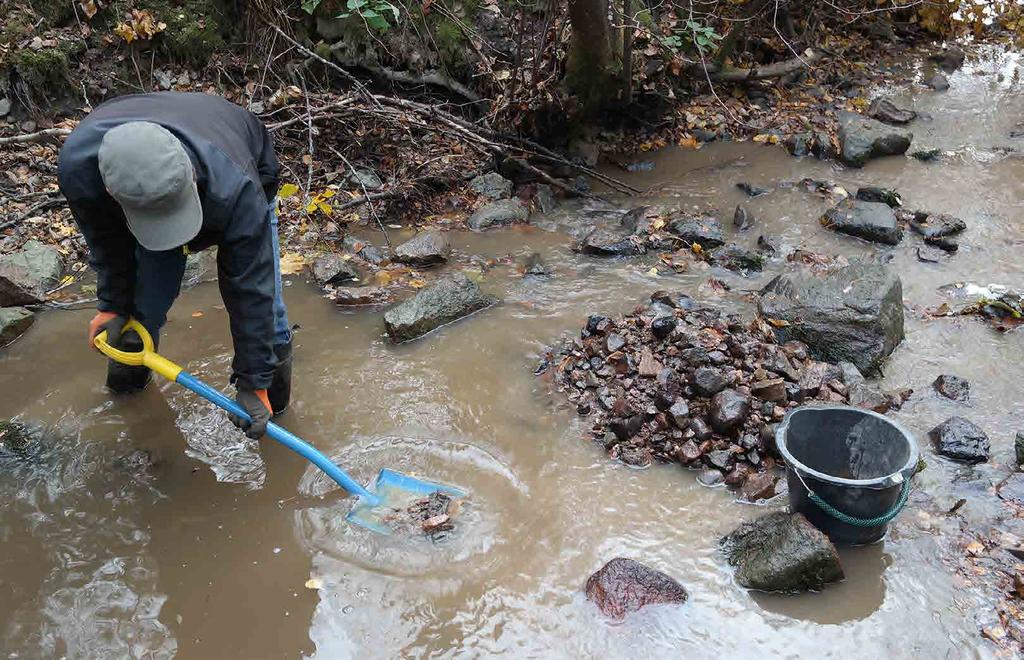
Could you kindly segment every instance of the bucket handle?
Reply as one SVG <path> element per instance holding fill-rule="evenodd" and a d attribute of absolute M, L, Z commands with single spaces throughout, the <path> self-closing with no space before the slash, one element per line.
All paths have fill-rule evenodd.
<path fill-rule="evenodd" d="M 811 489 L 804 480 L 799 470 L 793 469 L 807 491 L 809 499 L 823 511 L 830 516 L 846 524 L 858 527 L 873 527 L 886 524 L 895 518 L 904 507 L 909 497 L 910 485 L 910 479 L 903 479 L 903 484 L 898 499 L 886 513 L 872 518 L 858 518 L 842 512 L 832 506 Z"/>

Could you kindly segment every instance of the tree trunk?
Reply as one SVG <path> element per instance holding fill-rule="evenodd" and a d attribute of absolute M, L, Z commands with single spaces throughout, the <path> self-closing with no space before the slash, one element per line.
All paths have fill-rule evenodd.
<path fill-rule="evenodd" d="M 583 114 L 591 114 L 602 111 L 614 96 L 615 92 L 611 38 L 611 28 L 608 17 L 608 0 L 569 0 L 569 14 L 572 32 L 566 68 L 565 82 L 571 91 L 578 96 Z"/>

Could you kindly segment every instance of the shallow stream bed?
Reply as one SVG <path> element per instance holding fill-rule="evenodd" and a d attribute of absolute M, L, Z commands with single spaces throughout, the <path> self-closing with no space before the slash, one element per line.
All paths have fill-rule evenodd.
<path fill-rule="evenodd" d="M 351 657 L 753 657 L 988 657 L 994 651 L 978 633 L 991 608 L 953 570 L 960 519 L 937 515 L 967 497 L 959 515 L 970 524 L 984 524 L 1000 507 L 990 487 L 1011 469 L 1014 431 L 1024 430 L 1024 393 L 1020 373 L 1024 331 L 1000 334 L 976 318 L 927 319 L 922 310 L 948 300 L 938 287 L 956 281 L 1024 286 L 1024 161 L 999 150 L 1024 105 L 1011 80 L 1015 59 L 970 62 L 944 97 L 929 92 L 908 100 L 936 117 L 915 125 L 915 148 L 955 149 L 939 164 L 894 157 L 851 171 L 751 144 L 712 144 L 699 151 L 668 150 L 652 156 L 654 170 L 628 177 L 632 184 L 654 189 L 649 199 L 568 206 L 528 227 L 450 237 L 457 253 L 490 257 L 542 253 L 554 276 L 524 279 L 508 266 L 493 267 L 480 281 L 504 303 L 405 346 L 383 341 L 382 310 L 340 310 L 299 277 L 285 291 L 296 334 L 295 394 L 282 423 L 367 481 L 384 466 L 455 484 L 473 493 L 454 534 L 440 542 L 375 536 L 343 522 L 349 503 L 318 473 L 268 439 L 257 445 L 243 440 L 221 413 L 170 383 L 158 383 L 136 397 L 113 399 L 102 389 L 103 362 L 83 347 L 89 312 L 50 312 L 0 358 L 0 417 L 39 421 L 50 430 L 28 457 L 0 451 L 0 643 L 6 657 L 346 658 Z M 614 218 L 620 210 L 651 201 L 719 208 L 729 234 L 734 205 L 747 204 L 758 224 L 732 239 L 752 248 L 759 234 L 776 236 L 783 247 L 891 263 L 903 280 L 908 335 L 886 367 L 883 388 L 912 387 L 916 392 L 895 416 L 916 433 L 928 463 L 908 506 L 882 544 L 841 552 L 847 579 L 819 594 L 785 597 L 749 593 L 735 585 L 716 544 L 719 537 L 767 508 L 739 503 L 727 489 L 706 489 L 677 464 L 638 471 L 608 460 L 600 446 L 583 440 L 586 424 L 531 372 L 549 345 L 578 331 L 588 314 L 626 312 L 656 289 L 679 290 L 748 315 L 754 310 L 747 293 L 791 265 L 777 258 L 756 278 L 691 265 L 682 275 L 651 275 L 655 255 L 629 260 L 602 260 L 576 255 L 566 230 Z M 891 249 L 832 234 L 816 221 L 829 201 L 793 187 L 750 200 L 734 186 L 740 180 L 767 187 L 805 177 L 834 180 L 852 192 L 868 183 L 898 189 L 908 207 L 954 214 L 968 223 L 958 254 L 938 264 L 918 262 L 913 234 Z M 185 292 L 173 310 L 160 350 L 212 384 L 225 388 L 231 355 L 226 315 L 214 284 Z M 685 606 L 651 607 L 618 624 L 607 621 L 581 594 L 586 577 L 616 555 L 635 558 L 677 578 L 691 593 Z M 927 430 L 956 413 L 985 428 L 993 443 L 992 461 L 971 469 L 938 458 L 926 441 Z M 940 373 L 954 373 L 972 382 L 969 406 L 938 397 L 929 386 Z M 707 283 L 719 277 L 733 289 L 723 294 Z"/>

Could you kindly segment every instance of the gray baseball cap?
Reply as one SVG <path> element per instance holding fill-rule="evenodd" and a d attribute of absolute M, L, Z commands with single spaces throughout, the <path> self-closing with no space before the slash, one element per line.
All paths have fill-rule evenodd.
<path fill-rule="evenodd" d="M 170 131 L 152 122 L 136 121 L 122 124 L 111 129 L 104 136 L 98 154 L 99 171 L 107 190 L 122 207 L 131 232 L 142 246 L 153 251 L 169 250 L 184 245 L 198 234 L 202 226 L 202 209 L 195 180 L 193 165 L 183 145 Z"/>

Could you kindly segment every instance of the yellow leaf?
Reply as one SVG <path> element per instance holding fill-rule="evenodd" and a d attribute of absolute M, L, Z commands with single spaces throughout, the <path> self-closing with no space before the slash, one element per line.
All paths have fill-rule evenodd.
<path fill-rule="evenodd" d="M 653 221 L 651 225 L 652 229 L 656 230 L 660 229 L 665 226 L 666 223 L 664 219 L 658 218 Z"/>
<path fill-rule="evenodd" d="M 321 201 L 316 203 L 316 207 L 322 212 L 329 217 L 333 215 L 333 207 L 329 204 L 323 201 Z"/>
<path fill-rule="evenodd" d="M 313 201 L 311 202 L 305 206 L 305 211 L 308 213 L 314 213 L 317 209 L 317 202 Z"/>
<path fill-rule="evenodd" d="M 767 144 L 778 144 L 779 140 L 778 135 L 772 134 L 757 134 L 753 139 L 754 143 Z"/>
<path fill-rule="evenodd" d="M 67 275 L 61 279 L 59 286 L 63 287 L 69 285 L 75 281 L 75 277 L 72 275 Z"/>
<path fill-rule="evenodd" d="M 680 147 L 697 150 L 700 146 L 699 142 L 695 138 L 691 137 L 685 138 L 679 138 L 678 144 Z"/>
<path fill-rule="evenodd" d="M 420 289 L 426 286 L 426 281 L 419 279 L 411 279 L 407 282 L 409 286 L 416 289 Z"/>
<path fill-rule="evenodd" d="M 323 584 L 322 580 L 318 578 L 311 578 L 306 581 L 304 586 L 308 589 L 314 590 L 318 590 L 322 588 Z"/>
<path fill-rule="evenodd" d="M 392 279 L 391 273 L 387 271 L 379 271 L 374 275 L 378 285 L 382 286 L 386 286 L 391 283 Z"/>
<path fill-rule="evenodd" d="M 772 327 L 778 328 L 787 327 L 791 325 L 788 321 L 781 319 L 768 318 L 767 321 Z"/>
<path fill-rule="evenodd" d="M 278 197 L 281 199 L 286 199 L 295 195 L 299 190 L 298 186 L 294 184 L 290 183 L 286 183 L 281 185 L 278 191 Z"/>
<path fill-rule="evenodd" d="M 127 44 L 129 44 L 137 38 L 137 35 L 130 25 L 124 23 L 120 23 L 114 28 L 114 32 L 118 35 L 122 37 Z"/>
<path fill-rule="evenodd" d="M 98 8 L 94 0 L 87 0 L 84 2 L 79 2 L 80 6 L 87 18 L 91 18 L 98 12 Z"/>
<path fill-rule="evenodd" d="M 647 271 L 647 275 L 654 276 L 658 276 L 659 272 L 656 267 L 652 267 Z"/>
<path fill-rule="evenodd" d="M 704 251 L 702 247 L 699 243 L 693 243 L 691 247 L 692 252 L 698 255 L 703 255 Z"/>
<path fill-rule="evenodd" d="M 335 196 L 336 192 L 331 189 L 326 189 L 317 195 L 322 199 L 329 199 Z"/>
<path fill-rule="evenodd" d="M 280 263 L 280 271 L 282 275 L 293 275 L 299 273 L 306 266 L 306 260 L 301 254 L 293 252 L 281 254 Z"/>
<path fill-rule="evenodd" d="M 200 318 L 204 316 L 204 313 L 200 311 L 196 311 L 191 314 L 192 319 L 193 318 Z"/>

